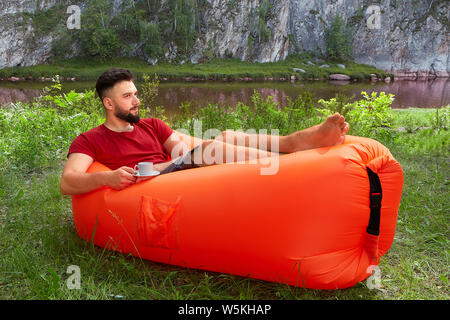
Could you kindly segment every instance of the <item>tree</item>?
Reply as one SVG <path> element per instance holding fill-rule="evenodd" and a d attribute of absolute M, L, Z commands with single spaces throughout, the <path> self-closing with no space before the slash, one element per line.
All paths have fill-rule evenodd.
<path fill-rule="evenodd" d="M 152 57 L 159 57 L 163 54 L 162 43 L 161 37 L 158 25 L 155 23 L 148 23 L 144 21 L 140 21 L 140 39 L 143 44 L 145 53 Z"/>
<path fill-rule="evenodd" d="M 343 19 L 339 16 L 335 16 L 326 32 L 326 36 L 327 54 L 330 59 L 337 61 L 344 61 L 352 59 L 352 32 L 351 28 L 347 27 Z"/>
<path fill-rule="evenodd" d="M 258 9 L 258 21 L 257 25 L 258 33 L 258 41 L 261 42 L 266 42 L 270 39 L 271 31 L 267 26 L 268 15 L 269 11 L 274 7 L 266 0 L 264 0 Z"/>
<path fill-rule="evenodd" d="M 196 2 L 193 0 L 169 0 L 170 8 L 172 15 L 172 37 L 179 46 L 184 46 L 185 52 L 188 52 L 189 48 L 193 43 L 195 39 L 196 32 L 195 27 L 195 22 Z"/>
<path fill-rule="evenodd" d="M 119 38 L 115 30 L 110 27 L 111 7 L 106 0 L 99 0 L 95 1 L 91 0 L 88 5 L 89 6 L 86 12 L 83 16 L 83 22 L 80 35 L 82 45 L 86 53 L 92 56 L 99 56 L 103 61 L 117 54 L 117 50 L 119 49 Z"/>

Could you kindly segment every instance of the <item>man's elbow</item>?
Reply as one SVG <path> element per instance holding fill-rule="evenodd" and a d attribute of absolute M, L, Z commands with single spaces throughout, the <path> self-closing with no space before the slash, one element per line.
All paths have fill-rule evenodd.
<path fill-rule="evenodd" d="M 67 179 L 64 174 L 63 174 L 60 180 L 60 190 L 61 194 L 66 195 L 70 195 L 73 193 L 71 193 L 66 181 Z"/>
<path fill-rule="evenodd" d="M 62 195 L 67 195 L 69 194 L 68 191 L 65 186 L 63 181 L 62 180 L 61 178 L 60 185 L 60 191 Z"/>

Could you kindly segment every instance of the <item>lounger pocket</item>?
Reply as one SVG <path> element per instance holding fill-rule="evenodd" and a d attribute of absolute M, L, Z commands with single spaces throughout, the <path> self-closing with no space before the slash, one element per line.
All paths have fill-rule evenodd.
<path fill-rule="evenodd" d="M 137 226 L 140 245 L 150 247 L 173 249 L 177 247 L 176 227 L 173 219 L 178 210 L 179 205 L 181 198 L 179 198 L 173 203 L 153 198 L 153 197 L 142 195 L 141 207 L 138 214 L 138 221 Z"/>

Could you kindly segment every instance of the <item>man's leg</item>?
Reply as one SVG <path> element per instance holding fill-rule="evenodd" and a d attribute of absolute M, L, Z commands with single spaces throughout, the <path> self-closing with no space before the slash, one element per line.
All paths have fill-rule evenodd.
<path fill-rule="evenodd" d="M 184 163 L 192 164 L 197 167 L 207 166 L 217 164 L 229 163 L 241 161 L 257 160 L 277 156 L 279 155 L 276 153 L 263 150 L 225 143 L 217 140 L 206 140 L 199 146 L 193 150 L 189 155 L 184 157 Z"/>
<path fill-rule="evenodd" d="M 298 131 L 286 136 L 275 136 L 260 134 L 248 134 L 243 132 L 229 131 L 225 131 L 215 139 L 227 143 L 242 146 L 249 148 L 258 148 L 263 150 L 272 151 L 283 153 L 289 153 L 304 150 L 341 144 L 344 142 L 345 136 L 349 129 L 349 124 L 345 122 L 345 118 L 337 113 L 328 117 L 323 123 L 303 130 Z M 273 142 L 276 142 L 275 148 L 273 148 Z"/>
<path fill-rule="evenodd" d="M 203 166 L 240 161 L 254 160 L 277 156 L 278 152 L 283 153 L 290 153 L 310 149 L 335 145 L 342 144 L 349 129 L 349 126 L 344 117 L 336 113 L 330 116 L 321 124 L 302 130 L 298 131 L 286 136 L 274 136 L 258 134 L 247 134 L 242 132 L 224 131 L 221 136 L 213 140 L 204 141 L 201 146 L 196 151 L 191 154 L 192 159 L 192 163 L 198 166 Z"/>
<path fill-rule="evenodd" d="M 166 173 L 185 169 L 239 161 L 248 161 L 262 159 L 277 156 L 281 153 L 290 153 L 298 151 L 341 144 L 344 142 L 346 132 L 349 130 L 349 126 L 343 117 L 337 113 L 327 118 L 322 124 L 298 131 L 286 136 L 275 136 L 260 134 L 247 134 L 242 132 L 228 131 L 224 131 L 220 136 L 213 140 L 205 140 L 195 148 L 177 160 L 161 173 Z"/>

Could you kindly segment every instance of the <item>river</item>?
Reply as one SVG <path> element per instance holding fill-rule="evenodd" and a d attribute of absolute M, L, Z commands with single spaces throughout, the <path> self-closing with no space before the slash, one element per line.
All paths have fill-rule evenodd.
<path fill-rule="evenodd" d="M 155 100 L 155 105 L 163 106 L 170 113 L 175 112 L 183 101 L 192 101 L 197 105 L 204 106 L 210 103 L 216 103 L 233 106 L 240 101 L 248 104 L 254 90 L 260 92 L 263 97 L 272 96 L 281 106 L 285 106 L 289 96 L 292 100 L 304 90 L 311 92 L 318 101 L 320 98 L 327 99 L 334 97 L 338 92 L 350 96 L 354 95 L 356 100 L 361 97 L 360 92 L 365 91 L 369 93 L 373 91 L 391 93 L 396 96 L 391 108 L 405 108 L 412 107 L 427 108 L 442 107 L 450 104 L 450 79 L 439 79 L 434 80 L 422 81 L 400 80 L 389 83 L 379 82 L 359 82 L 351 83 L 320 81 L 274 82 L 161 82 L 158 89 L 158 95 Z M 40 94 L 41 90 L 52 83 L 23 81 L 17 82 L 1 81 L 0 86 L 0 106 L 19 101 L 31 101 Z M 79 92 L 96 87 L 94 81 L 81 82 L 63 82 L 63 91 L 75 90 Z M 139 81 L 136 86 L 139 88 Z"/>

